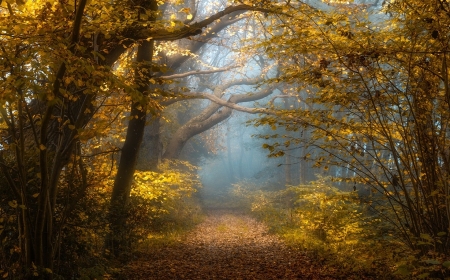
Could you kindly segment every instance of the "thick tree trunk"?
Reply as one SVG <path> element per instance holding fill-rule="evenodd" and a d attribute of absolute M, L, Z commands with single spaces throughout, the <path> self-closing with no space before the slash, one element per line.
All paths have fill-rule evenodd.
<path fill-rule="evenodd" d="M 213 116 L 209 118 L 204 121 L 197 122 L 192 120 L 187 123 L 177 130 L 175 134 L 172 137 L 167 147 L 163 156 L 163 159 L 177 159 L 179 156 L 183 148 L 189 139 L 196 135 L 209 129 L 215 125 L 228 118 L 231 114 L 233 110 L 226 108 Z"/>
<path fill-rule="evenodd" d="M 228 118 L 232 113 L 232 109 L 228 107 L 219 110 L 223 106 L 213 103 L 212 103 L 199 115 L 189 121 L 184 125 L 178 129 L 171 139 L 163 156 L 163 159 L 177 159 L 183 148 L 189 139 L 196 135 L 209 129 L 215 125 Z M 272 89 L 268 88 L 259 92 L 250 94 L 234 95 L 231 96 L 228 101 L 235 104 L 244 102 L 248 102 L 258 100 L 264 98 L 272 93 Z M 219 87 L 215 90 L 215 94 L 217 97 L 216 91 L 221 94 L 231 85 L 226 85 L 223 87 Z M 241 81 L 232 83 L 232 85 L 252 84 L 256 81 L 247 80 L 247 82 Z"/>

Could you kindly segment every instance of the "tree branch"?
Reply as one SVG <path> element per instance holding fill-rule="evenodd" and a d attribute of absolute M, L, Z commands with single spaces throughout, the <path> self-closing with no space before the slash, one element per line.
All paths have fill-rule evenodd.
<path fill-rule="evenodd" d="M 248 11 L 259 11 L 269 13 L 273 11 L 259 7 L 255 7 L 247 5 L 240 5 L 236 6 L 231 6 L 221 11 L 202 21 L 188 25 L 180 29 L 170 32 L 165 29 L 149 29 L 147 27 L 136 25 L 126 28 L 119 35 L 104 41 L 103 46 L 106 46 L 107 52 L 101 52 L 105 57 L 105 65 L 112 66 L 124 51 L 138 40 L 151 38 L 155 40 L 164 41 L 171 41 L 186 38 L 193 36 L 202 34 L 199 41 L 195 42 L 189 49 L 194 53 L 204 45 L 206 41 L 215 36 L 219 32 L 228 26 L 240 20 L 239 15 Z M 176 69 L 185 61 L 190 58 L 187 56 L 177 56 L 173 60 L 169 65 L 172 69 Z M 217 23 L 203 34 L 203 29 L 215 21 Z M 222 19 L 228 15 L 232 18 Z M 119 45 L 116 41 L 120 41 Z"/>
<path fill-rule="evenodd" d="M 170 75 L 166 76 L 162 76 L 157 79 L 167 80 L 183 78 L 189 76 L 196 75 L 200 75 L 209 74 L 227 71 L 237 67 L 239 66 L 229 66 L 231 67 L 222 68 L 207 70 L 197 70 L 183 73 Z"/>
<path fill-rule="evenodd" d="M 257 95 L 235 95 L 236 99 L 234 102 L 230 101 L 224 100 L 214 95 L 198 92 L 191 92 L 184 95 L 190 98 L 208 99 L 217 104 L 223 106 L 239 111 L 254 114 L 259 114 L 257 113 L 266 114 L 275 114 L 275 111 L 271 110 L 267 108 L 250 108 L 238 105 L 235 103 L 242 102 L 247 102 L 257 100 L 261 98 Z M 269 93 L 269 90 L 266 90 L 261 93 L 265 94 Z M 241 97 L 238 99 L 237 97 Z"/>
<path fill-rule="evenodd" d="M 167 28 L 159 29 L 142 29 L 142 27 L 137 27 L 141 30 L 134 34 L 138 35 L 133 39 L 144 39 L 151 38 L 155 40 L 160 40 L 169 41 L 176 40 L 189 37 L 201 34 L 203 30 L 203 28 L 227 15 L 234 14 L 233 17 L 248 11 L 273 12 L 273 10 L 242 4 L 243 5 L 230 6 L 219 12 L 199 22 L 197 22 L 174 31 L 168 31 Z"/>
<path fill-rule="evenodd" d="M 192 92 L 184 95 L 191 98 L 197 98 L 208 99 L 214 101 L 201 114 L 190 120 L 177 130 L 170 141 L 162 158 L 169 159 L 173 159 L 178 157 L 187 141 L 192 137 L 202 132 L 207 130 L 217 124 L 231 116 L 233 110 L 254 114 L 259 113 L 268 113 L 270 109 L 260 108 L 249 108 L 235 104 L 237 103 L 258 100 L 271 94 L 274 88 L 269 88 L 254 94 L 242 94 L 232 95 L 228 101 L 219 98 L 224 94 L 217 94 L 217 91 L 213 94 L 209 94 L 198 92 Z M 222 107 L 226 107 L 222 110 L 218 110 Z"/>

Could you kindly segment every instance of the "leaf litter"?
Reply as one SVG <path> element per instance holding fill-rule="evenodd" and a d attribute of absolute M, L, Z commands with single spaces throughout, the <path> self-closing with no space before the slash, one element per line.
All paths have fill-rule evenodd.
<path fill-rule="evenodd" d="M 210 210 L 204 221 L 197 226 L 191 231 L 178 243 L 165 246 L 157 246 L 151 247 L 124 266 L 119 279 L 156 279 L 160 280 L 185 279 L 191 280 L 204 279 L 293 279 L 376 279 L 378 278 L 354 273 L 349 273 L 347 269 L 340 268 L 309 256 L 305 253 L 288 246 L 276 235 L 269 233 L 269 229 L 261 222 L 247 215 L 238 212 L 226 210 Z"/>

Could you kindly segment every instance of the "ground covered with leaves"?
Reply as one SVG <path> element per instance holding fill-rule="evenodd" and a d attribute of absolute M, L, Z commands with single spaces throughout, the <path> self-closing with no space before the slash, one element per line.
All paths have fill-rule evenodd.
<path fill-rule="evenodd" d="M 377 279 L 368 275 L 363 275 L 353 272 L 349 274 L 347 269 L 343 270 L 335 265 L 328 265 L 325 261 L 316 259 L 286 245 L 276 236 L 268 232 L 268 228 L 262 223 L 247 215 L 238 212 L 215 209 L 209 212 L 204 221 L 191 231 L 178 242 L 164 246 L 149 246 L 122 269 L 119 279 L 259 279 Z"/>

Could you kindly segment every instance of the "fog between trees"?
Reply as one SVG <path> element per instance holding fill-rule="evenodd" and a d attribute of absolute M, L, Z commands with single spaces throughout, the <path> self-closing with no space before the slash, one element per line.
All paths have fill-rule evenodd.
<path fill-rule="evenodd" d="M 198 223 L 202 208 L 245 209 L 271 226 L 274 232 L 309 250 L 337 256 L 350 245 L 354 259 L 369 267 L 387 267 L 402 277 L 448 277 L 450 212 L 449 187 L 450 162 L 448 125 L 450 98 L 448 64 L 450 8 L 446 1 L 356 1 L 352 3 L 336 1 L 89 1 L 38 1 L 1 1 L 0 65 L 1 135 L 0 165 L 1 169 L 0 235 L 2 242 L 0 269 L 3 278 L 78 278 L 87 267 L 110 267 L 109 261 L 126 258 L 153 234 L 185 229 Z M 377 259 L 378 243 L 390 249 L 391 256 L 382 260 Z"/>

